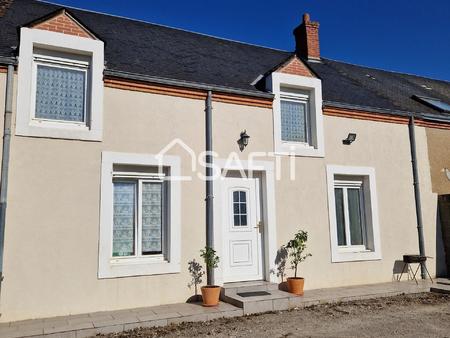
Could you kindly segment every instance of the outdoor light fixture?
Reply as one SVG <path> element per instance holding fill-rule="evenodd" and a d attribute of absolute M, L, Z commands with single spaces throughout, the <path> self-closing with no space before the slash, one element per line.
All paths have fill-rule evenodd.
<path fill-rule="evenodd" d="M 444 168 L 445 173 L 448 180 L 450 181 L 450 169 L 446 168 Z"/>
<path fill-rule="evenodd" d="M 356 135 L 357 137 L 356 133 L 349 133 L 346 139 L 343 140 L 343 144 L 348 145 L 349 145 L 355 141 L 356 139 Z"/>
<path fill-rule="evenodd" d="M 242 152 L 247 145 L 250 137 L 246 132 L 246 130 L 244 130 L 244 131 L 240 133 L 240 138 L 237 142 L 239 146 L 240 151 Z"/>

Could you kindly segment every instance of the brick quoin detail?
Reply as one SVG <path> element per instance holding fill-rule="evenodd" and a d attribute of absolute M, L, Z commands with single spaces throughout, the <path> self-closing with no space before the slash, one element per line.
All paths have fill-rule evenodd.
<path fill-rule="evenodd" d="M 94 37 L 90 34 L 82 27 L 69 16 L 65 13 L 61 13 L 43 22 L 37 24 L 32 28 L 55 32 L 82 37 L 88 38 L 92 38 Z"/>
<path fill-rule="evenodd" d="M 296 57 L 294 57 L 294 58 L 284 65 L 278 70 L 278 72 L 295 75 L 297 75 L 309 77 L 315 77 L 307 67 Z"/>

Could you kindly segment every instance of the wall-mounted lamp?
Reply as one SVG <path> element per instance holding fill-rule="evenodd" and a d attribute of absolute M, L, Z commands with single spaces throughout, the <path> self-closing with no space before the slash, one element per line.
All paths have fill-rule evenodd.
<path fill-rule="evenodd" d="M 450 181 L 450 169 L 446 168 L 444 168 L 444 170 L 448 180 Z"/>
<path fill-rule="evenodd" d="M 244 130 L 244 131 L 240 133 L 240 138 L 237 142 L 239 146 L 241 153 L 248 144 L 250 136 L 246 133 L 246 130 Z"/>
<path fill-rule="evenodd" d="M 356 135 L 357 137 L 356 133 L 349 133 L 347 137 L 347 138 L 342 141 L 344 145 L 349 145 L 355 141 L 356 139 Z"/>

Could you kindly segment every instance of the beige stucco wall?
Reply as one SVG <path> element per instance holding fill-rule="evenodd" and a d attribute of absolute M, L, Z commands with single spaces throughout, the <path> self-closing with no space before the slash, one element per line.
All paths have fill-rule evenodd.
<path fill-rule="evenodd" d="M 426 128 L 426 134 L 428 142 L 428 149 L 431 172 L 433 191 L 440 195 L 450 194 L 450 179 L 448 179 L 444 170 L 446 168 L 450 170 L 450 130 L 431 128 Z"/>
<path fill-rule="evenodd" d="M 189 278 L 186 268 L 188 260 L 198 257 L 198 251 L 205 244 L 204 201 L 204 182 L 197 179 L 182 183 L 181 238 L 182 272 L 178 274 L 98 280 L 97 275 L 98 255 L 100 179 L 100 156 L 102 150 L 138 153 L 156 153 L 174 138 L 181 138 L 198 153 L 204 149 L 204 101 L 105 88 L 104 125 L 103 143 L 20 137 L 13 136 L 12 143 L 4 265 L 5 278 L 0 301 L 1 321 L 6 321 L 146 306 L 185 301 L 193 293 L 187 286 Z M 329 117 L 325 117 L 326 159 L 296 158 L 296 182 L 285 180 L 276 183 L 277 244 L 284 244 L 299 227 L 310 232 L 309 250 L 314 255 L 301 266 L 301 274 L 307 278 L 306 288 L 316 288 L 387 281 L 391 280 L 393 262 L 406 252 L 418 252 L 407 126 Z M 326 187 L 326 164 L 372 166 L 376 169 L 383 261 L 331 264 Z M 236 139 L 244 128 L 251 137 L 250 146 L 240 155 L 243 159 L 251 151 L 273 151 L 272 113 L 270 109 L 241 106 L 214 102 L 214 148 L 223 158 L 231 151 L 237 151 Z M 428 159 L 425 132 L 417 127 L 417 137 L 428 254 L 433 256 L 435 204 L 428 172 Z M 190 174 L 190 157 L 179 146 L 168 153 L 180 156 L 184 175 Z M 343 146 L 341 141 L 350 131 L 358 134 L 357 141 L 350 146 Z M 283 172 L 287 170 L 288 160 L 282 159 Z"/>

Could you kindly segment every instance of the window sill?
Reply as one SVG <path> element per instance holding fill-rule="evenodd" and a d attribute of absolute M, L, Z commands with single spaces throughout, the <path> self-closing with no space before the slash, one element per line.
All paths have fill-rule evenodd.
<path fill-rule="evenodd" d="M 21 136 L 66 139 L 96 141 L 102 141 L 102 131 L 88 128 L 87 126 L 73 123 L 39 121 L 31 120 L 28 125 L 16 125 L 16 135 Z"/>
<path fill-rule="evenodd" d="M 317 157 L 324 157 L 324 153 L 323 149 L 319 149 L 307 144 L 295 143 L 291 143 L 281 142 L 276 145 L 275 154 L 283 156 L 290 156 L 294 155 L 294 156 Z"/>
<path fill-rule="evenodd" d="M 335 252 L 332 253 L 332 263 L 345 262 L 370 261 L 375 260 L 381 260 L 382 258 L 380 253 L 378 252 L 365 249 L 366 250 L 359 250 L 355 248 L 351 248 L 341 249 L 338 248 Z"/>
<path fill-rule="evenodd" d="M 109 278 L 143 276 L 179 273 L 181 272 L 181 267 L 179 263 L 170 262 L 162 258 L 153 258 L 141 258 L 111 259 L 108 265 L 99 271 L 99 279 Z"/>

